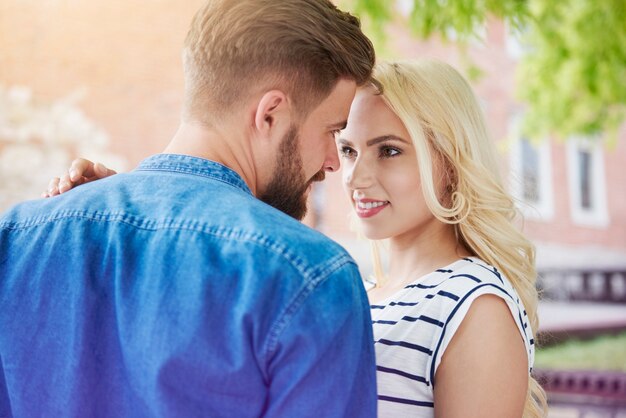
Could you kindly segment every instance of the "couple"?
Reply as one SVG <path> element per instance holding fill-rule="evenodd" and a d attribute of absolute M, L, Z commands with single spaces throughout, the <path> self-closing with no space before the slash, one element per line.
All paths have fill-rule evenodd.
<path fill-rule="evenodd" d="M 436 62 L 380 64 L 374 69 L 374 51 L 356 19 L 324 0 L 211 1 L 195 16 L 184 48 L 185 92 L 181 126 L 164 153 L 146 159 L 132 173 L 116 175 L 54 198 L 18 205 L 0 219 L 0 416 L 115 416 L 336 417 L 403 416 L 475 417 L 542 416 L 543 393 L 529 374 L 534 354 L 532 330 L 536 328 L 536 296 L 533 246 L 513 227 L 514 206 L 499 180 L 494 146 L 489 142 L 479 106 L 467 83 L 449 66 Z M 340 246 L 295 220 L 303 218 L 310 184 L 340 167 L 347 196 L 352 202 L 362 234 L 374 241 L 388 240 L 391 267 L 384 273 L 375 255 L 376 283 L 367 295 L 354 262 Z M 49 190 L 51 195 L 114 172 L 83 160 Z"/>

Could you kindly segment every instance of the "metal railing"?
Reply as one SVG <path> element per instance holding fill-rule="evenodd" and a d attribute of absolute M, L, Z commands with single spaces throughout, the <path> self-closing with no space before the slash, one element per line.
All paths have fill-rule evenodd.
<path fill-rule="evenodd" d="M 532 373 L 548 394 L 548 400 L 551 408 L 555 411 L 568 411 L 568 417 L 586 417 L 609 418 L 626 416 L 626 372 L 604 371 L 543 370 L 536 370 Z"/>
<path fill-rule="evenodd" d="M 626 304 L 626 270 L 598 269 L 546 269 L 540 270 L 537 283 L 543 298 L 558 301 L 578 301 Z"/>

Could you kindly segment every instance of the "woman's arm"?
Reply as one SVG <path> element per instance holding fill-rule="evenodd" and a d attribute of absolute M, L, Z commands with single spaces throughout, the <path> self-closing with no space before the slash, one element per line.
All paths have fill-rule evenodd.
<path fill-rule="evenodd" d="M 436 371 L 434 391 L 435 417 L 440 418 L 458 417 L 471 418 L 485 418 L 522 417 L 528 386 L 528 358 L 522 338 L 509 309 L 503 299 L 493 295 L 484 295 L 477 298 L 472 304 L 462 323 L 450 342 Z"/>
<path fill-rule="evenodd" d="M 93 162 L 79 157 L 72 162 L 67 174 L 60 177 L 56 177 L 50 180 L 48 188 L 41 196 L 45 198 L 57 195 L 66 192 L 79 185 L 104 178 L 118 173 L 108 168 L 102 164 Z"/>

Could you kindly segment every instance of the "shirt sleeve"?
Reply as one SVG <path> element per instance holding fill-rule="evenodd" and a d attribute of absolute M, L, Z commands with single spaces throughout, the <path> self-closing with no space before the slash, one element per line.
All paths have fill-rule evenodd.
<path fill-rule="evenodd" d="M 338 268 L 314 287 L 286 320 L 276 340 L 275 346 L 269 353 L 269 397 L 264 417 L 344 417 L 349 416 L 376 417 L 376 401 L 375 360 L 370 312 L 366 294 L 355 264 L 347 263 Z"/>
<path fill-rule="evenodd" d="M 506 303 L 524 342 L 528 357 L 529 369 L 532 369 L 534 356 L 532 335 L 526 314 L 521 302 L 516 294 L 497 284 L 485 282 L 475 286 L 465 293 L 458 301 L 456 305 L 449 314 L 441 334 L 439 340 L 435 346 L 435 351 L 430 369 L 431 381 L 433 381 L 438 367 L 441 362 L 444 353 L 447 347 L 466 316 L 473 302 L 480 296 L 489 294 L 497 296 L 503 299 Z"/>

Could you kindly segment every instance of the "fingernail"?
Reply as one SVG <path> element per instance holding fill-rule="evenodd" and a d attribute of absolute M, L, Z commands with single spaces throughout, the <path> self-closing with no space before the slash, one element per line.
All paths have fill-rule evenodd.
<path fill-rule="evenodd" d="M 73 182 L 75 179 L 76 181 L 77 173 L 75 169 L 71 169 L 69 173 L 70 178 Z"/>

